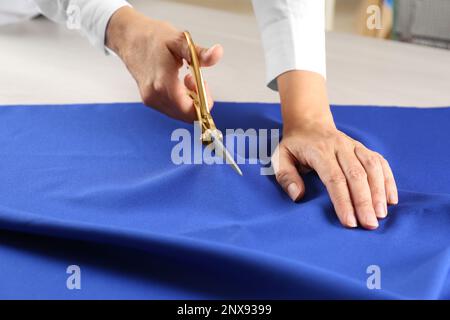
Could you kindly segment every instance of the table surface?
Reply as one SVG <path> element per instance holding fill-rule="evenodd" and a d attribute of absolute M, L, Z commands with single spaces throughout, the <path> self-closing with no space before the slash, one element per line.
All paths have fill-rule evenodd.
<path fill-rule="evenodd" d="M 0 27 L 0 104 L 33 104 L 115 102 L 139 101 L 139 95 L 133 80 L 117 57 L 107 56 L 95 49 L 76 32 L 42 18 L 18 24 Z M 328 86 L 331 104 L 344 104 L 418 106 L 450 106 L 450 91 L 447 86 L 450 81 L 450 51 L 338 33 L 327 33 Z M 207 46 L 220 42 L 225 48 L 224 58 L 218 66 L 204 72 L 216 100 L 273 102 L 278 100 L 277 94 L 265 87 L 264 59 L 255 17 L 247 13 L 222 10 L 174 1 L 133 1 L 134 6 L 149 16 L 170 21 L 181 29 L 190 29 L 196 42 Z"/>

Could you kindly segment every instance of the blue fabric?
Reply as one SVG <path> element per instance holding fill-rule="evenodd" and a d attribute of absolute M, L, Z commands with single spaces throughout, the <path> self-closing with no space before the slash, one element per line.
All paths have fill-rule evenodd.
<path fill-rule="evenodd" d="M 192 126 L 175 121 L 139 104 L 99 104 L 93 105 L 35 106 L 0 106 L 0 298 L 144 298 L 148 299 L 209 298 L 409 298 L 450 299 L 450 125 L 450 108 L 425 109 L 385 107 L 332 107 L 339 128 L 384 155 L 390 162 L 397 179 L 400 201 L 376 231 L 351 230 L 340 227 L 323 185 L 313 172 L 305 176 L 307 191 L 305 199 L 297 204 L 291 202 L 271 177 L 260 176 L 260 165 L 241 165 L 244 174 L 242 178 L 225 165 L 175 165 L 171 162 L 170 154 L 175 142 L 170 141 L 170 135 L 175 128 L 182 127 L 192 130 Z M 280 128 L 281 124 L 278 105 L 217 103 L 213 113 L 219 128 Z M 67 290 L 67 265 L 79 265 L 81 269 L 81 290 Z M 381 269 L 381 290 L 368 290 L 366 268 L 377 264 Z"/>

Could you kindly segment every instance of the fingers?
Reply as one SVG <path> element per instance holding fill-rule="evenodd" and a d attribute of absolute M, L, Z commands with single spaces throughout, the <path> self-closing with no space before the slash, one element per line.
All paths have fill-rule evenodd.
<path fill-rule="evenodd" d="M 196 120 L 196 113 L 194 108 L 192 99 L 188 96 L 188 89 L 177 77 L 167 82 L 167 90 L 168 100 L 170 105 L 168 107 L 177 112 L 176 118 L 177 118 L 186 122 L 191 123 Z"/>
<path fill-rule="evenodd" d="M 184 83 L 188 90 L 195 91 L 196 91 L 196 86 L 194 78 L 191 74 L 187 74 L 184 79 Z M 210 111 L 211 110 L 213 106 L 214 102 L 208 85 L 206 81 L 204 81 L 206 94 L 208 103 L 208 107 Z"/>
<path fill-rule="evenodd" d="M 373 152 L 362 146 L 355 146 L 355 153 L 357 157 L 363 166 L 367 174 L 368 179 L 368 183 L 370 187 L 371 194 L 373 207 L 378 218 L 385 218 L 387 215 L 387 204 L 385 186 L 385 181 L 380 159 L 379 155 Z"/>
<path fill-rule="evenodd" d="M 200 65 L 207 67 L 217 64 L 223 55 L 223 48 L 219 43 L 209 48 L 204 48 L 196 45 L 197 56 L 198 54 Z M 187 41 L 182 31 L 175 40 L 168 43 L 168 47 L 172 54 L 181 59 L 184 59 L 190 63 L 191 59 L 190 53 Z"/>
<path fill-rule="evenodd" d="M 184 84 L 178 79 L 177 73 L 171 72 L 165 74 L 162 78 L 157 81 L 155 81 L 149 86 L 144 86 L 140 87 L 140 91 L 144 104 L 153 108 L 173 118 L 191 123 L 196 119 L 196 115 L 192 99 L 188 96 L 188 91 Z"/>
<path fill-rule="evenodd" d="M 398 203 L 398 193 L 393 174 L 388 163 L 381 155 L 368 149 L 361 144 L 357 144 L 353 147 L 349 145 L 342 147 L 337 151 L 335 156 L 331 155 L 322 155 L 312 164 L 315 169 L 324 183 L 329 193 L 339 219 L 344 226 L 351 227 L 355 227 L 357 222 L 355 216 L 361 226 L 367 229 L 375 229 L 379 226 L 378 218 L 383 218 L 387 216 L 387 204 L 394 204 Z"/>
<path fill-rule="evenodd" d="M 345 148 L 338 152 L 337 155 L 338 161 L 346 178 L 353 204 L 358 220 L 362 226 L 368 229 L 376 229 L 379 225 L 373 206 L 371 191 L 368 180 L 368 176 L 364 168 L 354 152 L 353 148 Z"/>
<path fill-rule="evenodd" d="M 164 108 L 167 114 L 177 119 L 190 123 L 197 120 L 197 115 L 194 108 L 192 99 L 189 97 L 188 90 L 196 91 L 196 85 L 192 76 L 189 74 L 184 77 L 184 84 L 175 76 L 172 77 L 168 76 L 165 81 L 165 88 L 161 91 L 165 92 L 158 92 L 158 97 L 166 96 L 166 99 L 160 99 L 166 101 Z M 208 87 L 205 82 L 205 88 L 207 96 L 209 110 L 211 110 L 213 105 L 213 100 Z"/>
<path fill-rule="evenodd" d="M 299 201 L 303 196 L 305 192 L 305 187 L 303 181 L 298 172 L 294 158 L 286 149 L 278 147 L 275 151 L 272 157 L 272 164 L 275 174 L 276 179 L 280 185 L 293 201 Z"/>
<path fill-rule="evenodd" d="M 357 227 L 357 223 L 351 197 L 347 184 L 347 180 L 336 158 L 333 154 L 318 161 L 314 166 L 316 171 L 321 179 L 324 183 L 330 196 L 332 202 L 337 215 L 342 225 L 351 228 Z"/>
<path fill-rule="evenodd" d="M 188 90 L 195 91 L 196 89 L 196 84 L 194 78 L 191 74 L 187 74 L 184 79 L 184 83 Z"/>
<path fill-rule="evenodd" d="M 184 84 L 178 80 L 178 72 L 169 75 L 161 82 L 165 83 L 165 89 L 162 93 L 166 95 L 166 99 L 159 99 L 158 104 L 164 105 L 165 113 L 175 118 L 188 122 L 193 122 L 197 118 L 192 99 L 188 96 L 188 90 L 195 91 L 196 87 L 194 80 L 191 75 L 186 76 L 184 80 Z M 179 59 L 177 65 L 184 59 L 189 62 L 191 60 L 189 48 L 184 34 L 181 31 L 175 40 L 167 42 L 167 47 L 170 52 L 175 58 L 175 60 Z M 217 63 L 223 55 L 223 49 L 219 44 L 209 48 L 210 49 L 196 46 L 196 48 L 201 66 L 211 66 Z M 206 82 L 205 87 L 209 108 L 211 111 L 213 104 L 213 100 Z M 161 98 L 161 92 L 156 92 L 156 96 Z"/>
<path fill-rule="evenodd" d="M 396 184 L 393 173 L 386 159 L 385 159 L 381 156 L 380 155 L 380 160 L 383 172 L 385 187 L 387 200 L 388 204 L 394 205 L 398 203 L 398 192 Z"/>

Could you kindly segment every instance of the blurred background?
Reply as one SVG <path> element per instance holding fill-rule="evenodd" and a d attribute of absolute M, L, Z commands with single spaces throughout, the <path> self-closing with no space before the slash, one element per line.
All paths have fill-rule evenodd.
<path fill-rule="evenodd" d="M 326 0 L 327 58 L 327 84 L 331 104 L 346 104 L 392 106 L 450 106 L 450 0 Z M 0 0 L 0 104 L 82 103 L 139 101 L 140 97 L 134 81 L 118 58 L 105 55 L 93 47 L 76 30 L 68 30 L 64 24 L 58 25 L 39 15 L 32 0 Z M 264 57 L 256 21 L 250 0 L 128 0 L 136 9 L 153 18 L 168 21 L 181 30 L 189 29 L 197 43 L 207 47 L 219 42 L 224 46 L 225 54 L 221 62 L 215 67 L 204 71 L 216 101 L 239 101 L 278 102 L 278 95 L 266 87 Z"/>
<path fill-rule="evenodd" d="M 327 14 L 328 18 L 327 22 L 327 26 L 329 30 L 348 32 L 374 37 L 384 38 L 438 47 L 446 49 L 450 49 L 450 1 L 446 0 L 330 0 L 326 0 L 328 9 Z M 381 29 L 370 29 L 367 25 L 367 21 L 368 15 L 375 14 L 373 8 L 380 7 Z"/>
<path fill-rule="evenodd" d="M 326 0 L 326 26 L 328 31 L 344 32 L 373 37 L 396 40 L 450 49 L 450 0 Z M 172 0 L 182 3 L 187 3 L 247 14 L 252 14 L 251 0 Z M 380 20 L 380 26 L 373 28 L 367 25 L 367 21 L 370 16 Z M 376 25 L 376 21 L 372 22 Z"/>

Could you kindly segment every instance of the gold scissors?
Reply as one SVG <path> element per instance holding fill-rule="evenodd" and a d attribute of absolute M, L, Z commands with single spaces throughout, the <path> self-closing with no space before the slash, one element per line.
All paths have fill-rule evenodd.
<path fill-rule="evenodd" d="M 185 31 L 184 34 L 188 44 L 191 58 L 190 69 L 195 81 L 196 87 L 196 92 L 190 91 L 189 94 L 193 101 L 197 116 L 198 121 L 201 128 L 201 136 L 200 138 L 203 144 L 207 147 L 212 148 L 216 156 L 222 157 L 238 174 L 242 176 L 242 172 L 230 153 L 223 144 L 223 136 L 221 131 L 216 128 L 214 121 L 209 111 L 208 102 L 203 77 L 202 75 L 195 45 L 188 31 Z"/>

